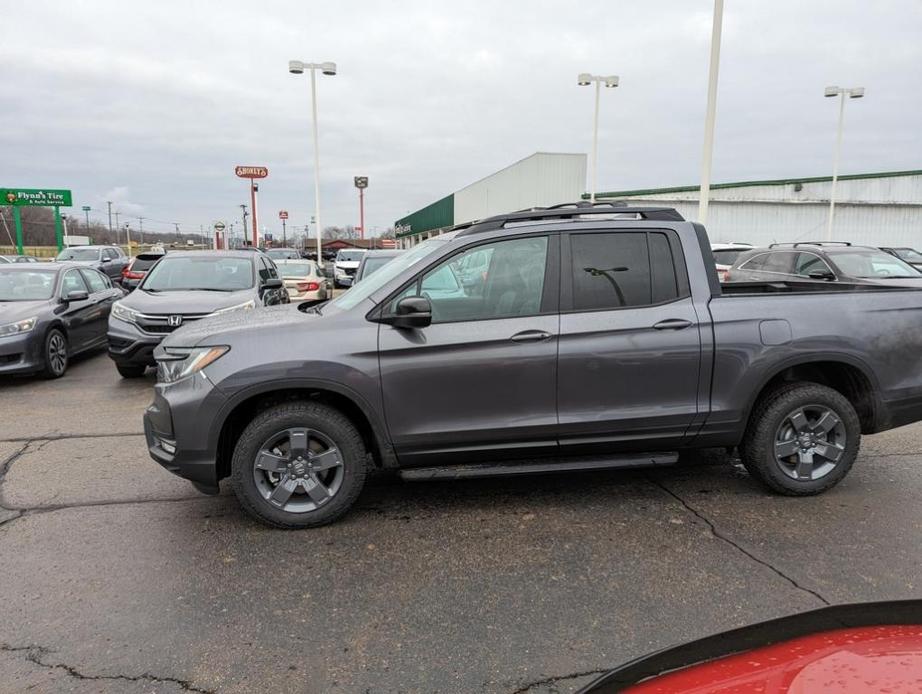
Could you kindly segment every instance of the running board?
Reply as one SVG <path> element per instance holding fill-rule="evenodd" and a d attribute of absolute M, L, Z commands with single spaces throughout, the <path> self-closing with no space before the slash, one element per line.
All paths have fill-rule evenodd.
<path fill-rule="evenodd" d="M 419 481 L 453 479 L 462 479 L 529 474 L 539 474 L 596 470 L 634 468 L 672 465 L 678 462 L 678 452 L 660 452 L 658 453 L 637 453 L 602 457 L 590 456 L 567 458 L 554 458 L 538 460 L 510 461 L 464 465 L 413 468 L 401 470 L 399 474 L 402 479 L 410 481 Z"/>

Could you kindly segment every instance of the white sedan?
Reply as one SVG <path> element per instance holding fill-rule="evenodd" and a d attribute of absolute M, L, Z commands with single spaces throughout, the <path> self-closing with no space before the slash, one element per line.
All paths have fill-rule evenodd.
<path fill-rule="evenodd" d="M 718 275 L 720 282 L 726 282 L 730 269 L 737 259 L 740 254 L 753 248 L 752 244 L 740 243 L 712 243 L 711 248 L 716 266 Z"/>
<path fill-rule="evenodd" d="M 276 259 L 276 263 L 292 302 L 315 301 L 323 301 L 330 298 L 329 281 L 314 261 L 298 259 Z"/>

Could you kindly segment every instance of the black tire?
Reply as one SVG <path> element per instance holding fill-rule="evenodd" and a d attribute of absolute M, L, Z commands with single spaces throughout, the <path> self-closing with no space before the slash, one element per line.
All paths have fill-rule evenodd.
<path fill-rule="evenodd" d="M 119 374 L 124 378 L 138 378 L 143 376 L 147 367 L 143 365 L 125 364 L 116 363 L 116 367 Z"/>
<path fill-rule="evenodd" d="M 740 449 L 741 461 L 751 475 L 772 491 L 789 496 L 802 496 L 819 494 L 833 487 L 845 477 L 856 459 L 860 444 L 861 425 L 855 409 L 847 398 L 832 388 L 809 382 L 799 382 L 783 386 L 763 396 L 755 406 Z M 799 436 L 790 417 L 797 412 L 806 413 L 808 423 L 812 412 L 818 414 L 827 411 L 838 419 L 833 431 L 821 433 L 822 427 L 805 426 L 805 435 L 809 440 L 811 433 L 816 440 L 812 444 L 821 448 L 810 448 L 811 442 L 805 441 L 805 448 L 800 448 Z M 817 462 L 809 464 L 811 477 L 800 475 L 797 460 L 802 460 L 797 452 L 787 456 L 775 455 L 778 450 L 787 451 L 790 446 L 809 453 L 812 459 L 816 450 L 831 450 L 835 455 L 838 445 L 843 449 L 834 461 L 822 455 Z"/>
<path fill-rule="evenodd" d="M 354 503 L 363 488 L 366 476 L 366 450 L 361 436 L 351 421 L 338 410 L 320 403 L 308 401 L 297 401 L 273 406 L 259 413 L 246 428 L 235 446 L 231 467 L 231 484 L 238 501 L 247 513 L 270 526 L 286 529 L 316 527 L 328 524 L 343 516 Z M 260 489 L 255 478 L 255 462 L 263 444 L 291 428 L 305 428 L 318 433 L 332 442 L 339 451 L 342 471 L 338 489 L 327 501 L 312 510 L 292 512 L 271 504 Z"/>
<path fill-rule="evenodd" d="M 66 336 L 60 328 L 51 328 L 45 335 L 43 357 L 44 363 L 42 374 L 45 378 L 54 379 L 63 376 L 67 369 L 69 363 L 68 344 Z"/>

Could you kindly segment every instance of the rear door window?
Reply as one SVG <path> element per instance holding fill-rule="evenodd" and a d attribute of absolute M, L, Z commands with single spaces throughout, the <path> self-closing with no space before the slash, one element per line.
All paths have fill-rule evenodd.
<path fill-rule="evenodd" d="M 647 306 L 676 300 L 686 293 L 677 269 L 669 239 L 664 232 L 639 232 L 574 233 L 570 235 L 572 298 L 573 310 L 585 311 Z"/>
<path fill-rule="evenodd" d="M 83 269 L 81 272 L 89 287 L 89 293 L 95 293 L 105 291 L 108 287 L 102 275 L 94 270 L 88 269 Z"/>

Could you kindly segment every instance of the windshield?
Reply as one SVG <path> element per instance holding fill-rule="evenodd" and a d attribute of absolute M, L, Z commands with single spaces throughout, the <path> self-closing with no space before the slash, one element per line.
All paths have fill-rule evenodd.
<path fill-rule="evenodd" d="M 308 276 L 316 274 L 313 262 L 287 262 L 278 264 L 278 268 L 283 278 L 295 278 Z"/>
<path fill-rule="evenodd" d="M 366 251 L 357 250 L 340 250 L 336 256 L 336 262 L 360 262 Z"/>
<path fill-rule="evenodd" d="M 99 249 L 79 248 L 68 248 L 59 253 L 55 260 L 65 260 L 90 261 L 99 260 L 100 253 Z"/>
<path fill-rule="evenodd" d="M 922 273 L 900 259 L 885 252 L 872 249 L 851 249 L 846 251 L 837 251 L 829 250 L 828 254 L 843 274 L 856 278 L 869 279 L 908 278 L 922 277 Z"/>
<path fill-rule="evenodd" d="M 353 307 L 409 268 L 448 242 L 454 237 L 454 233 L 443 235 L 420 243 L 413 248 L 394 258 L 378 271 L 368 278 L 363 280 L 331 302 L 332 306 L 345 310 Z"/>
<path fill-rule="evenodd" d="M 146 276 L 140 288 L 150 292 L 166 291 L 203 290 L 232 292 L 254 287 L 253 262 L 248 258 L 203 256 L 166 257 L 154 266 Z"/>
<path fill-rule="evenodd" d="M 54 270 L 32 270 L 26 271 L 3 267 L 0 271 L 0 301 L 30 301 L 50 299 L 53 293 L 56 274 Z"/>
<path fill-rule="evenodd" d="M 149 270 L 151 266 L 162 258 L 162 255 L 142 255 L 136 257 L 130 266 L 130 270 L 136 272 Z"/>
<path fill-rule="evenodd" d="M 911 263 L 922 263 L 922 253 L 912 248 L 894 248 L 893 251 L 902 259 Z"/>
<path fill-rule="evenodd" d="M 365 279 L 398 256 L 388 256 L 386 257 L 370 257 L 366 259 L 363 271 L 363 279 Z"/>

